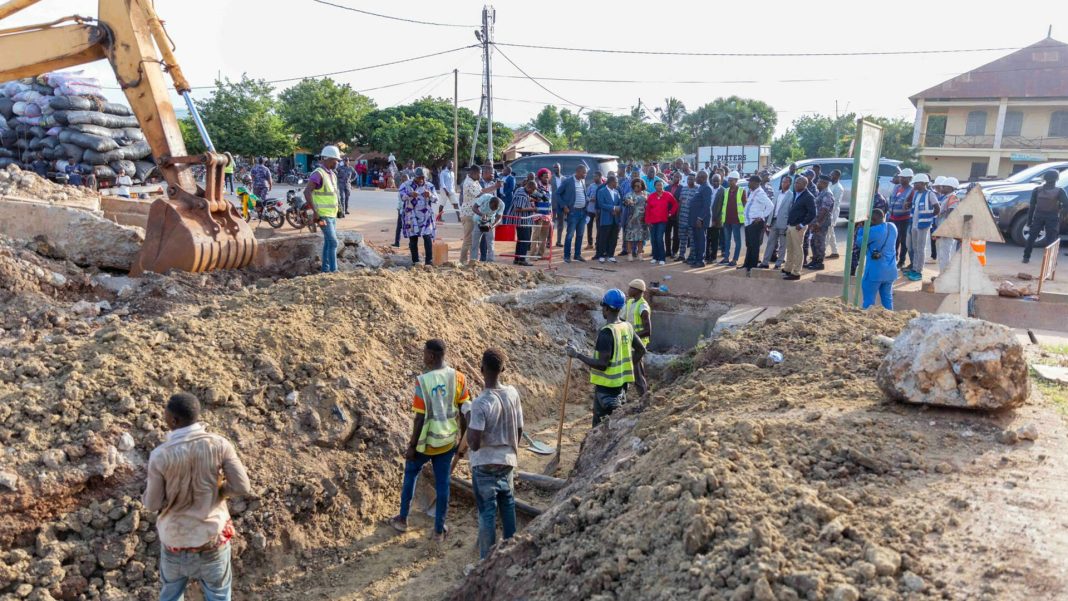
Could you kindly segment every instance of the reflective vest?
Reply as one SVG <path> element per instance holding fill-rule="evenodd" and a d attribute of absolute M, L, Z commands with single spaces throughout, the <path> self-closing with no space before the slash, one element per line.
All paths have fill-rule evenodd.
<path fill-rule="evenodd" d="M 627 299 L 624 311 L 624 318 L 626 322 L 632 324 L 635 332 L 643 329 L 644 324 L 641 315 L 644 312 L 648 312 L 651 319 L 651 308 L 647 301 L 643 298 L 637 300 Z M 649 346 L 649 337 L 647 336 L 641 338 L 645 345 Z"/>
<path fill-rule="evenodd" d="M 736 197 L 735 201 L 737 206 L 737 212 L 739 223 L 744 222 L 744 205 L 742 199 L 742 189 L 740 186 L 736 188 Z M 721 208 L 720 224 L 725 224 L 725 221 L 727 213 L 727 205 L 730 200 L 729 197 L 729 188 L 724 186 L 724 201 Z"/>
<path fill-rule="evenodd" d="M 314 206 L 319 217 L 324 218 L 336 218 L 338 211 L 338 204 L 336 192 L 337 187 L 336 180 L 336 176 L 332 173 L 322 168 L 317 168 L 314 173 L 319 173 L 322 183 L 319 189 L 312 191 L 312 198 Z"/>
<path fill-rule="evenodd" d="M 233 162 L 229 162 L 224 168 L 224 174 L 233 174 L 235 169 L 234 170 L 234 166 Z"/>
<path fill-rule="evenodd" d="M 417 443 L 416 450 L 421 453 L 426 453 L 429 447 L 433 451 L 443 452 L 456 444 L 459 437 L 459 426 L 457 420 L 457 409 L 455 403 L 457 378 L 455 370 L 447 366 L 440 369 L 428 372 L 417 377 L 425 407 L 424 424 Z"/>
<path fill-rule="evenodd" d="M 610 388 L 616 388 L 635 381 L 632 362 L 632 345 L 634 334 L 633 326 L 627 322 L 617 322 L 605 325 L 602 330 L 606 328 L 611 331 L 613 338 L 613 353 L 607 366 L 603 371 L 591 368 L 590 380 L 592 384 Z"/>

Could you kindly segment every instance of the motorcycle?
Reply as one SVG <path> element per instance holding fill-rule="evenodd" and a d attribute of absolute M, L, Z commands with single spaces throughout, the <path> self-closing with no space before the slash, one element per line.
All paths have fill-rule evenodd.
<path fill-rule="evenodd" d="M 289 173 L 284 179 L 284 182 L 288 185 L 297 186 L 301 186 L 305 184 L 307 176 L 304 172 L 294 168 Z"/>
<path fill-rule="evenodd" d="M 241 186 L 237 190 L 237 195 L 241 202 L 241 216 L 248 223 L 254 215 L 261 221 L 265 221 L 274 229 L 280 228 L 286 222 L 281 207 L 281 199 L 268 199 L 262 200 L 257 196 L 248 191 L 247 187 Z"/>
<path fill-rule="evenodd" d="M 288 206 L 285 213 L 285 218 L 293 228 L 300 230 L 306 227 L 312 232 L 316 231 L 318 218 L 313 208 L 310 203 L 306 203 L 302 195 L 298 195 L 297 191 L 293 190 L 288 190 L 286 196 L 286 202 Z"/>

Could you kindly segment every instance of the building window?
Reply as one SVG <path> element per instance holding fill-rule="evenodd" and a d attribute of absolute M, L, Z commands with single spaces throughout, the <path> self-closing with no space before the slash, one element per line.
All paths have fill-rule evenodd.
<path fill-rule="evenodd" d="M 1023 115 L 1022 111 L 1006 111 L 1003 132 L 1003 136 L 1020 136 L 1022 131 Z"/>
<path fill-rule="evenodd" d="M 970 111 L 968 114 L 965 135 L 972 136 L 980 136 L 985 135 L 986 131 L 987 113 L 986 111 Z"/>
<path fill-rule="evenodd" d="M 1051 116 L 1049 131 L 1049 137 L 1068 137 L 1068 111 L 1054 111 Z"/>
<path fill-rule="evenodd" d="M 944 145 L 947 120 L 947 115 L 941 114 L 933 114 L 928 116 L 926 132 L 923 145 L 929 147 L 940 147 Z"/>
<path fill-rule="evenodd" d="M 972 162 L 970 167 L 969 180 L 976 180 L 986 175 L 989 161 L 982 161 L 980 162 Z"/>

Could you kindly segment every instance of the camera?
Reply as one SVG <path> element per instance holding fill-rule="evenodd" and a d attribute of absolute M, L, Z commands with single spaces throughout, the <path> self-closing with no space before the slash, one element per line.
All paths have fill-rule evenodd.
<path fill-rule="evenodd" d="M 882 257 L 882 253 L 879 249 L 875 249 L 871 251 L 871 256 L 872 260 L 880 260 Z"/>

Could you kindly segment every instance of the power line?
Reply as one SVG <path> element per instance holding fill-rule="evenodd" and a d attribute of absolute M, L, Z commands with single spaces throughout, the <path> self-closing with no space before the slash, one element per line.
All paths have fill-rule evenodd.
<path fill-rule="evenodd" d="M 580 48 L 498 42 L 493 42 L 496 46 L 591 53 L 666 56 L 730 57 L 801 57 L 860 56 L 890 56 L 936 54 L 971 53 L 1001 51 L 1015 51 L 1021 49 L 1014 47 L 963 49 L 930 50 L 886 51 L 830 52 L 770 53 L 740 53 L 706 52 L 658 51 Z"/>
<path fill-rule="evenodd" d="M 333 3 L 322 0 L 311 0 L 314 2 L 324 5 L 386 19 L 410 23 L 443 27 L 464 28 L 471 28 L 475 26 L 469 25 L 431 22 L 411 19 L 382 14 Z"/>
<path fill-rule="evenodd" d="M 493 100 L 496 101 L 514 102 L 546 106 L 555 103 L 551 101 L 541 101 L 526 99 L 503 98 L 495 95 Z M 623 107 L 603 106 L 587 105 L 583 108 L 610 110 L 625 110 L 629 111 L 632 107 Z M 461 99 L 457 102 L 462 103 L 477 101 L 481 101 L 481 97 L 471 97 L 469 98 Z"/>
<path fill-rule="evenodd" d="M 389 84 L 374 87 L 355 90 L 355 91 L 360 93 L 390 88 L 412 83 L 424 81 L 432 79 L 436 79 L 452 73 L 451 71 L 443 73 L 437 74 L 415 79 Z"/>
<path fill-rule="evenodd" d="M 633 84 L 735 84 L 758 83 L 806 83 L 823 82 L 844 81 L 844 79 L 797 79 L 775 80 L 726 80 L 714 81 L 680 80 L 671 81 L 667 80 L 635 80 L 574 78 L 538 76 L 534 79 L 549 81 L 573 82 L 586 83 L 610 83 Z M 495 78 L 527 79 L 526 75 L 508 75 L 494 74 Z M 462 75 L 481 76 L 481 73 L 466 72 Z"/>
<path fill-rule="evenodd" d="M 520 67 L 506 54 L 497 47 L 497 50 L 508 62 L 528 79 L 530 80 L 547 92 L 566 103 L 579 108 L 581 110 L 585 106 L 570 101 L 549 89 L 537 79 L 529 75 Z M 495 42 L 492 45 L 497 46 Z"/>

